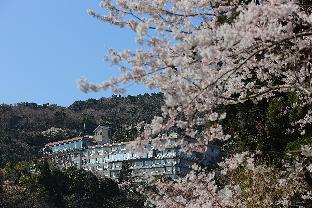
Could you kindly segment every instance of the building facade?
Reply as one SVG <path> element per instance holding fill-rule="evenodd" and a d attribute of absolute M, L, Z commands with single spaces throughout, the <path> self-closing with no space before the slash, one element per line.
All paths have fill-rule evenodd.
<path fill-rule="evenodd" d="M 169 136 L 169 141 L 164 139 L 160 141 L 159 145 L 155 147 L 148 143 L 145 146 L 144 150 L 140 152 L 131 149 L 128 142 L 120 143 L 111 143 L 109 129 L 100 125 L 95 131 L 95 137 L 86 136 L 47 144 L 44 149 L 44 153 L 47 157 L 51 158 L 54 163 L 61 168 L 66 168 L 71 166 L 75 166 L 82 169 L 91 171 L 97 175 L 105 177 L 118 178 L 122 169 L 126 167 L 133 177 L 140 178 L 147 176 L 166 176 L 172 178 L 176 178 L 185 175 L 190 171 L 193 164 L 198 163 L 208 165 L 217 161 L 220 154 L 220 147 L 212 145 L 208 146 L 208 151 L 204 153 L 194 153 L 189 155 L 182 152 L 177 144 L 177 135 L 173 134 Z"/>

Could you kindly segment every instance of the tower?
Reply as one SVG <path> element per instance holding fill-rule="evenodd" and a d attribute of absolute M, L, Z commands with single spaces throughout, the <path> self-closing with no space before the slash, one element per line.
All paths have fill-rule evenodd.
<path fill-rule="evenodd" d="M 99 144 L 106 144 L 111 143 L 111 130 L 109 126 L 105 126 L 99 125 L 94 131 L 94 137 L 95 141 Z"/>

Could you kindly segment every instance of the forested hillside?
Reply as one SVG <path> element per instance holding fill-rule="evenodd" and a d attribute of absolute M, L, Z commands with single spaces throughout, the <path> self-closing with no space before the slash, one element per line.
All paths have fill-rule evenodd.
<path fill-rule="evenodd" d="M 84 101 L 77 101 L 68 107 L 64 107 L 51 104 L 45 104 L 41 105 L 34 103 L 19 103 L 15 105 L 8 105 L 4 104 L 0 105 L 0 168 L 9 162 L 13 163 L 25 160 L 36 159 L 40 154 L 40 150 L 46 142 L 56 141 L 75 136 L 86 134 L 92 135 L 96 126 L 100 124 L 110 124 L 113 131 L 113 140 L 118 141 L 131 140 L 136 132 L 134 126 L 141 121 L 150 122 L 152 118 L 160 113 L 160 108 L 163 102 L 163 98 L 161 94 L 145 94 L 143 95 L 122 97 L 114 95 L 111 98 L 91 99 Z"/>

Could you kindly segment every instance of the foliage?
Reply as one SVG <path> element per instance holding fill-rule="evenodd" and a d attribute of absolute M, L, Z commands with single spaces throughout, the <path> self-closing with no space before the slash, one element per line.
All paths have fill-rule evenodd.
<path fill-rule="evenodd" d="M 302 117 L 307 113 L 309 108 L 303 108 L 300 106 L 293 106 L 297 99 L 293 93 L 281 95 L 269 100 L 262 100 L 256 104 L 252 102 L 245 102 L 241 104 L 232 105 L 226 107 L 227 118 L 222 121 L 225 133 L 233 135 L 233 139 L 225 144 L 225 149 L 228 154 L 235 152 L 241 152 L 247 150 L 254 152 L 257 151 L 261 151 L 263 159 L 272 164 L 276 164 L 280 162 L 292 151 L 300 150 L 302 145 L 311 144 L 311 140 L 312 132 L 311 128 L 306 128 L 305 134 L 302 135 L 300 129 L 293 129 L 293 125 L 295 121 Z"/>
<path fill-rule="evenodd" d="M 65 208 L 92 207 L 97 208 L 104 207 L 111 208 L 134 207 L 143 207 L 144 200 L 140 199 L 138 194 L 134 195 L 130 195 L 124 190 L 120 189 L 117 182 L 108 178 L 98 178 L 90 172 L 73 168 L 74 167 L 68 169 L 63 172 L 55 168 L 46 161 L 38 161 L 34 165 L 29 163 L 23 162 L 23 164 L 18 163 L 13 167 L 6 167 L 1 171 L 4 172 L 5 183 L 8 183 L 4 186 L 4 195 L 3 199 L 6 207 L 14 207 L 19 208 L 30 207 Z M 15 174 L 11 174 L 17 172 L 18 177 L 17 179 Z M 15 178 L 15 182 L 11 179 Z M 29 170 L 25 172 L 26 168 Z M 2 180 L 2 186 L 4 183 Z"/>
<path fill-rule="evenodd" d="M 119 182 L 131 181 L 131 170 L 128 168 L 130 167 L 128 163 L 126 162 L 125 161 L 122 165 L 122 167 L 119 173 L 119 177 L 118 178 Z"/>

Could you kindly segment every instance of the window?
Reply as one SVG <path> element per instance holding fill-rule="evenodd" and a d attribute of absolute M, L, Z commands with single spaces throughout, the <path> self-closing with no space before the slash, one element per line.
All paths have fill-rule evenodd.
<path fill-rule="evenodd" d="M 166 172 L 172 172 L 173 171 L 173 167 L 166 167 Z"/>

